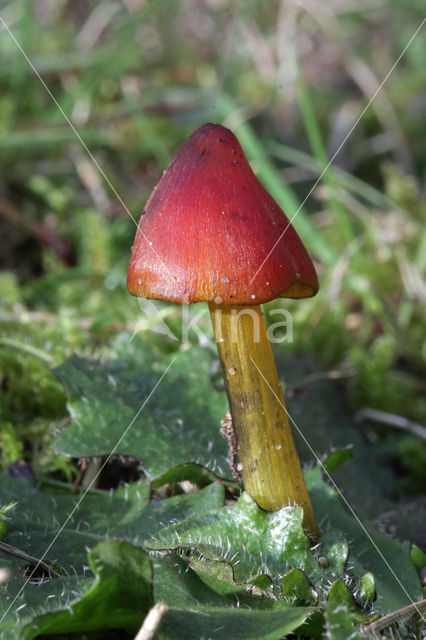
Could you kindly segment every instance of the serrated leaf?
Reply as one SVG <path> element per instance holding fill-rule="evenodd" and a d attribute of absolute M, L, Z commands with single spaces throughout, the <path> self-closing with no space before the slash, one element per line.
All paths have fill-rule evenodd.
<path fill-rule="evenodd" d="M 66 576 L 39 584 L 26 584 L 26 580 L 19 568 L 23 561 L 11 560 L 3 556 L 1 560 L 2 567 L 10 573 L 10 579 L 0 587 L 0 640 L 19 640 L 22 627 L 33 620 L 36 616 L 65 607 L 83 593 L 93 582 L 93 578 L 74 575 Z"/>
<path fill-rule="evenodd" d="M 54 440 L 54 448 L 67 456 L 88 457 L 114 452 L 139 458 L 150 480 L 177 465 L 194 462 L 223 477 L 232 478 L 228 460 L 227 444 L 219 433 L 220 423 L 227 409 L 227 401 L 224 393 L 214 391 L 209 383 L 210 359 L 205 350 L 196 347 L 180 353 L 166 362 L 155 362 L 144 346 L 138 366 L 132 350 L 128 359 L 114 360 L 107 363 L 82 359 L 74 356 L 55 369 L 54 373 L 63 384 L 68 396 L 68 407 L 73 423 Z M 169 363 L 173 362 L 160 384 L 155 388 Z M 146 400 L 146 405 L 139 411 Z"/>
<path fill-rule="evenodd" d="M 235 582 L 234 577 L 233 568 L 229 563 L 210 560 L 204 556 L 200 557 L 192 553 L 189 561 L 189 565 L 201 579 L 205 583 L 217 593 L 223 596 L 233 595 L 237 595 L 240 600 L 249 592 L 258 595 L 271 595 L 272 591 L 272 581 L 267 575 L 258 575 L 243 584 Z"/>
<path fill-rule="evenodd" d="M 358 520 L 346 510 L 337 491 L 322 480 L 320 468 L 316 468 L 308 471 L 305 475 L 315 514 L 322 527 L 335 527 L 341 530 L 350 542 L 349 564 L 353 573 L 360 578 L 367 572 L 373 573 L 376 583 L 378 597 L 374 608 L 384 614 L 397 609 L 421 598 L 421 585 L 417 574 L 410 558 L 410 545 L 407 541 L 402 543 L 378 532 L 370 523 Z"/>
<path fill-rule="evenodd" d="M 58 566 L 68 573 L 72 571 L 83 572 L 86 566 L 87 549 L 109 537 L 119 537 L 143 546 L 144 540 L 166 525 L 223 504 L 224 494 L 223 486 L 217 482 L 193 494 L 183 495 L 149 502 L 150 490 L 149 483 L 143 481 L 109 492 L 88 492 L 80 503 L 78 497 L 68 494 L 49 494 L 40 491 L 24 478 L 12 478 L 4 474 L 0 479 L 1 494 L 8 497 L 13 495 L 18 501 L 13 518 L 8 525 L 7 542 L 39 558 L 49 545 L 48 558 L 57 562 Z M 60 535 L 56 535 L 61 528 Z"/>
<path fill-rule="evenodd" d="M 217 640 L 227 640 L 232 637 L 247 640 L 262 638 L 279 639 L 296 629 L 307 620 L 315 608 L 301 607 L 289 608 L 284 602 L 253 595 L 241 587 L 232 594 L 221 596 L 203 582 L 184 560 L 175 554 L 169 556 L 157 558 L 153 560 L 154 576 L 154 601 L 166 603 L 169 608 L 160 627 L 158 637 L 167 640 L 198 640 L 202 638 L 211 638 Z"/>
<path fill-rule="evenodd" d="M 323 525 L 339 526 L 343 531 L 329 529 L 320 540 L 317 548 L 312 551 L 301 526 L 301 513 L 299 507 L 288 507 L 274 513 L 261 511 L 247 494 L 243 494 L 234 506 L 213 510 L 165 528 L 155 537 L 147 542 L 148 548 L 166 550 L 185 548 L 196 550 L 209 560 L 229 564 L 233 571 L 234 583 L 246 583 L 258 574 L 266 574 L 274 580 L 276 593 L 277 580 L 293 567 L 303 570 L 318 593 L 325 593 L 331 580 L 348 575 L 359 580 L 368 570 L 375 575 L 378 595 L 377 609 L 384 612 L 405 604 L 405 589 L 412 599 L 418 599 L 421 595 L 419 580 L 409 556 L 409 545 L 400 543 L 379 533 L 369 524 L 364 522 L 365 532 L 358 521 L 348 514 L 341 503 L 338 495 L 321 477 L 319 470 L 313 470 L 307 474 L 308 484 L 317 516 Z M 390 582 L 391 571 L 389 565 L 393 571 L 398 568 L 400 581 Z M 322 567 L 319 561 L 323 552 L 327 553 L 327 564 Z M 348 538 L 350 542 L 349 567 L 346 567 L 348 556 Z M 222 569 L 222 579 L 230 581 Z"/>
<path fill-rule="evenodd" d="M 224 494 L 223 486 L 217 482 L 193 494 L 177 496 L 163 500 L 149 501 L 150 488 L 148 483 L 141 482 L 130 485 L 109 493 L 100 491 L 86 494 L 75 514 L 67 520 L 78 501 L 78 497 L 67 494 L 48 494 L 40 491 L 24 478 L 13 478 L 5 475 L 0 478 L 0 490 L 2 497 L 16 496 L 18 504 L 8 525 L 6 541 L 39 559 L 48 550 L 46 561 L 55 561 L 55 565 L 65 575 L 38 585 L 28 584 L 14 606 L 4 625 L 0 627 L 0 640 L 10 640 L 19 636 L 19 630 L 24 623 L 29 622 L 37 615 L 69 606 L 93 581 L 92 571 L 87 562 L 87 549 L 109 537 L 119 537 L 141 545 L 146 537 L 165 525 L 199 512 L 223 504 Z M 25 579 L 18 569 L 18 565 L 26 565 L 23 561 L 12 561 L 2 553 L 2 566 L 12 567 L 12 576 L 8 583 L 0 587 L 0 617 L 6 610 L 7 606 L 24 585 Z"/>
<path fill-rule="evenodd" d="M 41 634 L 68 633 L 82 631 L 86 632 L 110 629 L 121 629 L 134 630 L 138 628 L 152 603 L 151 587 L 152 573 L 151 563 L 146 552 L 125 541 L 110 540 L 99 544 L 89 553 L 88 560 L 95 575 L 95 580 L 87 592 L 77 599 L 69 603 L 66 609 L 37 617 L 22 630 L 22 640 L 31 640 Z"/>
<path fill-rule="evenodd" d="M 147 542 L 147 548 L 162 550 L 189 547 L 196 549 L 210 559 L 216 558 L 230 563 L 233 568 L 235 582 L 247 582 L 257 575 L 265 573 L 270 576 L 284 575 L 291 567 L 301 567 L 310 572 L 316 572 L 317 563 L 310 551 L 310 543 L 302 528 L 302 510 L 299 506 L 285 507 L 274 513 L 263 511 L 247 493 L 243 493 L 236 504 L 227 508 L 217 509 L 189 518 L 185 521 L 162 529 L 158 536 Z"/>
<path fill-rule="evenodd" d="M 166 556 L 158 555 L 153 559 L 154 577 L 154 599 L 158 602 L 165 602 L 169 607 L 180 608 L 196 605 L 204 606 L 209 605 L 227 607 L 241 606 L 259 609 L 287 608 L 288 604 L 273 597 L 271 592 L 263 591 L 261 587 L 262 582 L 267 589 L 270 585 L 270 580 L 256 582 L 249 585 L 232 583 L 232 587 L 223 592 L 224 581 L 219 574 L 216 580 L 214 574 L 208 576 L 206 581 L 206 574 L 215 567 L 230 566 L 223 563 L 213 563 L 205 559 L 183 558 L 174 552 Z"/>
<path fill-rule="evenodd" d="M 18 501 L 13 518 L 9 524 L 6 541 L 36 557 L 40 557 L 49 546 L 48 559 L 56 562 L 60 571 L 66 573 L 75 572 L 82 574 L 86 566 L 87 549 L 111 536 L 113 531 L 124 532 L 131 522 L 141 516 L 149 501 L 149 483 L 143 482 L 111 492 L 88 492 L 79 505 L 79 497 L 69 494 L 48 493 L 40 491 L 29 481 L 24 478 L 12 478 L 4 474 L 0 480 L 0 487 L 3 495 L 15 495 Z"/>

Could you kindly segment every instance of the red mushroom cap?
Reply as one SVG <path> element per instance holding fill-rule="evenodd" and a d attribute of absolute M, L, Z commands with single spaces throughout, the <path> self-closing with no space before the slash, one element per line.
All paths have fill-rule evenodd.
<path fill-rule="evenodd" d="M 313 296 L 318 291 L 318 280 L 314 266 L 297 234 L 278 205 L 255 176 L 236 138 L 231 131 L 220 125 L 208 123 L 197 129 L 179 149 L 151 195 L 139 222 L 128 272 L 127 287 L 132 295 L 160 299 L 182 304 L 203 301 L 214 301 L 238 305 L 257 305 L 279 297 L 303 298 Z"/>

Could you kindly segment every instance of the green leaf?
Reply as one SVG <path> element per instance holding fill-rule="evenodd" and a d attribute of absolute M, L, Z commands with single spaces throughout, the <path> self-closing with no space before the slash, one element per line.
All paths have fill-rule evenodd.
<path fill-rule="evenodd" d="M 317 563 L 310 551 L 310 543 L 302 528 L 302 509 L 297 506 L 283 508 L 273 513 L 261 510 L 256 503 L 247 493 L 243 493 L 236 504 L 227 508 L 213 509 L 200 515 L 193 516 L 180 523 L 166 527 L 155 537 L 147 542 L 148 549 L 169 550 L 186 547 L 196 549 L 208 558 L 221 560 L 232 564 L 235 582 L 247 582 L 260 573 L 273 577 L 278 575 L 283 576 L 290 568 L 297 567 L 305 569 L 308 574 L 317 570 Z"/>
<path fill-rule="evenodd" d="M 319 563 L 325 568 L 330 567 L 330 572 L 334 576 L 341 577 L 343 576 L 349 553 L 349 546 L 343 533 L 338 530 L 327 530 L 321 538 L 319 548 Z"/>
<path fill-rule="evenodd" d="M 367 573 L 363 575 L 360 581 L 357 593 L 357 599 L 363 607 L 365 607 L 376 599 L 376 585 L 374 576 L 371 572 L 367 572 Z"/>
<path fill-rule="evenodd" d="M 170 468 L 152 481 L 152 488 L 158 488 L 169 483 L 176 483 L 188 480 L 200 488 L 217 480 L 217 476 L 199 464 L 191 463 L 187 463 Z M 241 487 L 241 483 L 236 481 L 226 480 L 223 486 L 231 486 L 235 488 Z"/>
<path fill-rule="evenodd" d="M 70 575 L 37 584 L 28 584 L 19 567 L 23 561 L 11 560 L 3 556 L 1 560 L 2 568 L 9 572 L 10 577 L 6 584 L 0 585 L 0 640 L 17 640 L 21 638 L 21 630 L 24 625 L 29 623 L 37 616 L 66 607 L 83 593 L 93 582 L 93 578 L 74 575 Z"/>
<path fill-rule="evenodd" d="M 169 556 L 156 558 L 153 562 L 154 574 L 154 602 L 164 602 L 169 608 L 158 631 L 158 637 L 167 640 L 198 640 L 202 638 L 211 638 L 217 640 L 227 640 L 232 637 L 247 640 L 262 638 L 279 639 L 296 629 L 308 619 L 314 609 L 305 607 L 289 607 L 283 602 L 248 593 L 245 588 L 239 588 L 237 593 L 221 596 L 203 582 L 184 560 L 175 554 Z"/>
<path fill-rule="evenodd" d="M 249 593 L 259 597 L 270 598 L 273 594 L 273 581 L 268 575 L 260 574 L 243 583 L 235 583 L 233 567 L 226 562 L 222 562 L 215 560 L 210 560 L 204 556 L 199 557 L 195 554 L 191 554 L 189 563 L 191 567 L 204 582 L 218 593 L 225 596 L 230 595 L 237 595 L 240 602 L 244 600 L 245 596 Z M 251 600 L 251 606 L 256 605 L 258 597 L 255 601 Z"/>
<path fill-rule="evenodd" d="M 249 587 L 245 584 L 235 584 L 232 579 L 232 570 L 230 566 L 219 562 L 214 563 L 204 558 L 184 558 L 174 553 L 165 556 L 157 554 L 153 560 L 154 576 L 154 601 L 166 603 L 169 607 L 180 608 L 193 605 L 230 607 L 241 606 L 261 609 L 288 608 L 287 602 L 271 597 L 271 593 L 262 590 L 261 585 L 268 589 L 271 583 L 269 579 L 252 582 Z M 223 580 L 222 567 L 226 567 L 231 574 L 227 583 Z"/>
<path fill-rule="evenodd" d="M 12 611 L 0 628 L 0 640 L 8 640 L 17 637 L 23 624 L 31 622 L 37 615 L 70 606 L 87 588 L 93 581 L 92 571 L 94 563 L 87 565 L 87 549 L 110 537 L 118 537 L 142 546 L 145 538 L 152 535 L 166 524 L 221 505 L 224 499 L 224 488 L 218 481 L 193 494 L 176 496 L 162 500 L 149 501 L 150 489 L 148 482 L 140 482 L 109 492 L 96 491 L 87 493 L 76 511 L 72 514 L 79 501 L 78 497 L 69 494 L 49 493 L 41 492 L 25 478 L 13 478 L 6 475 L 0 477 L 0 493 L 7 501 L 13 495 L 19 501 L 7 526 L 6 541 L 38 559 L 48 550 L 45 561 L 54 565 L 63 575 L 59 578 L 40 584 L 27 584 Z M 11 560 L 2 554 L 2 566 L 11 569 L 11 579 L 0 588 L 0 618 L 5 612 L 8 605 L 24 585 L 25 581 L 17 566 L 27 564 L 31 570 L 34 565 L 20 561 Z M 122 547 L 124 556 L 125 551 L 134 547 Z"/>
<path fill-rule="evenodd" d="M 348 587 L 341 579 L 337 580 L 331 585 L 328 596 L 328 602 L 334 603 L 338 605 L 344 605 L 350 612 L 354 613 L 358 613 L 358 608 Z"/>
<path fill-rule="evenodd" d="M 324 464 L 326 471 L 330 472 L 342 466 L 346 461 L 350 460 L 353 456 L 353 449 L 352 445 L 345 447 L 339 448 L 331 452 L 327 457 Z"/>
<path fill-rule="evenodd" d="M 210 358 L 204 349 L 194 347 L 164 361 L 154 361 L 153 354 L 135 340 L 129 347 L 129 353 L 123 358 L 106 363 L 73 357 L 53 371 L 63 384 L 68 395 L 68 407 L 73 423 L 55 439 L 54 446 L 57 451 L 69 456 L 88 457 L 114 452 L 140 459 L 148 478 L 153 479 L 174 466 L 195 462 L 218 475 L 231 479 L 226 441 L 219 435 L 220 423 L 227 409 L 226 394 L 212 390 L 210 383 Z"/>
<path fill-rule="evenodd" d="M 141 543 L 158 531 L 167 523 L 182 521 L 219 507 L 223 505 L 224 501 L 224 488 L 221 483 L 216 482 L 192 494 L 187 494 L 175 496 L 162 500 L 154 500 L 149 503 L 141 514 L 130 523 L 127 523 L 125 528 L 116 531 L 117 535 L 127 535 Z"/>
<path fill-rule="evenodd" d="M 67 633 L 81 631 L 91 631 L 122 628 L 130 630 L 137 629 L 152 604 L 151 586 L 152 574 L 151 564 L 146 552 L 128 542 L 111 540 L 98 544 L 89 554 L 88 559 L 95 576 L 95 581 L 87 592 L 76 600 L 69 603 L 66 609 L 39 616 L 23 629 L 22 640 L 31 640 L 40 634 Z"/>
<path fill-rule="evenodd" d="M 35 557 L 40 557 L 49 546 L 48 559 L 55 562 L 64 573 L 76 572 L 81 574 L 86 563 L 87 549 L 110 536 L 113 530 L 118 535 L 124 532 L 131 522 L 139 518 L 148 504 L 149 496 L 149 484 L 143 482 L 111 492 L 88 492 L 79 505 L 79 497 L 69 494 L 47 493 L 39 491 L 31 482 L 23 478 L 11 478 L 5 475 L 0 478 L 1 495 L 17 497 L 18 503 L 8 527 L 7 542 L 25 551 Z"/>
<path fill-rule="evenodd" d="M 366 637 L 357 632 L 357 628 L 351 617 L 350 611 L 343 604 L 331 601 L 327 604 L 326 613 L 326 619 L 328 635 L 329 640 L 365 640 Z"/>
<path fill-rule="evenodd" d="M 318 520 L 323 528 L 334 527 L 339 528 L 350 542 L 350 555 L 351 571 L 360 578 L 367 572 L 373 573 L 376 583 L 378 597 L 374 607 L 380 612 L 384 614 L 402 607 L 421 598 L 421 587 L 419 578 L 410 558 L 410 545 L 407 541 L 402 543 L 380 533 L 368 522 L 358 520 L 346 510 L 337 492 L 322 479 L 320 469 L 316 468 L 308 471 L 305 475 L 315 514 Z"/>
<path fill-rule="evenodd" d="M 244 597 L 248 588 L 248 584 L 253 586 L 257 593 L 264 591 L 270 591 L 272 583 L 268 576 L 258 576 L 243 584 L 234 582 L 234 575 L 232 566 L 228 563 L 209 559 L 204 556 L 198 557 L 194 553 L 190 557 L 189 565 L 191 568 L 203 582 L 221 596 L 238 596 L 239 600 Z"/>
<path fill-rule="evenodd" d="M 166 613 L 158 635 L 159 639 L 168 640 L 198 640 L 208 638 L 214 640 L 260 640 L 279 640 L 299 627 L 309 616 L 312 610 L 305 608 L 289 608 L 271 611 L 264 611 L 236 608 L 227 608 L 198 607 L 189 609 L 171 609 Z"/>
<path fill-rule="evenodd" d="M 22 478 L 11 478 L 5 475 L 0 478 L 1 496 L 15 496 L 18 501 L 13 517 L 8 526 L 7 542 L 39 558 L 49 546 L 48 557 L 67 573 L 71 571 L 83 572 L 86 562 L 87 548 L 110 537 L 119 537 L 140 545 L 167 523 L 174 522 L 223 504 L 224 496 L 223 486 L 217 482 L 193 494 L 176 496 L 163 500 L 149 502 L 150 488 L 148 483 L 143 481 L 109 492 L 88 492 L 80 503 L 78 497 L 68 494 L 50 494 L 41 492 L 28 481 Z M 60 535 L 56 536 L 60 527 Z"/>
<path fill-rule="evenodd" d="M 219 593 L 204 582 L 188 563 L 178 555 L 173 553 L 166 556 L 157 555 L 153 560 L 154 579 L 153 590 L 155 602 L 163 602 L 169 606 L 177 609 L 201 605 L 224 606 L 227 602 L 229 606 L 237 604 L 237 598 L 233 595 L 229 597 Z M 245 590 L 233 585 L 236 593 Z"/>
<path fill-rule="evenodd" d="M 426 553 L 421 550 L 417 545 L 413 544 L 411 548 L 410 556 L 413 563 L 418 572 L 419 572 L 426 567 Z"/>
<path fill-rule="evenodd" d="M 317 599 L 317 594 L 316 594 L 304 572 L 299 569 L 294 568 L 287 573 L 281 581 L 282 595 L 293 600 L 297 604 L 314 604 Z"/>

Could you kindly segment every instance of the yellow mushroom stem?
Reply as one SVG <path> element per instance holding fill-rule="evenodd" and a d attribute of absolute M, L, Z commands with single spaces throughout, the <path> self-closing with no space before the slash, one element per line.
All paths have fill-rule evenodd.
<path fill-rule="evenodd" d="M 283 393 L 274 358 L 260 306 L 240 306 L 209 303 L 210 311 L 236 438 L 245 489 L 264 510 L 274 511 L 291 504 L 299 504 L 304 511 L 303 525 L 307 533 L 314 538 L 318 535 L 318 529 L 299 460 L 290 426 Z"/>

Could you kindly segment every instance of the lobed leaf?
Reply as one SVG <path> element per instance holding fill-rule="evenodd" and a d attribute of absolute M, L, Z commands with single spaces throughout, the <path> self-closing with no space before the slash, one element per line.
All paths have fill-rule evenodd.
<path fill-rule="evenodd" d="M 55 369 L 54 373 L 64 385 L 68 398 L 68 407 L 73 423 L 54 440 L 54 447 L 58 452 L 69 456 L 90 457 L 114 452 L 139 459 L 148 478 L 153 479 L 175 466 L 195 462 L 218 475 L 232 480 L 225 440 L 219 435 L 220 423 L 227 410 L 227 401 L 224 393 L 213 390 L 210 383 L 210 360 L 205 350 L 195 347 L 165 361 L 156 361 L 146 347 L 138 346 L 141 360 L 135 365 L 133 354 L 105 363 L 86 360 L 74 356 Z M 170 367 L 158 387 L 155 387 L 171 362 Z"/>

